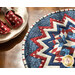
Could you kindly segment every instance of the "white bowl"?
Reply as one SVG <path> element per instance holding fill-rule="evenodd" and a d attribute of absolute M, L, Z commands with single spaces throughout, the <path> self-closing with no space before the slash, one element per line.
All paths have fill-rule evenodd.
<path fill-rule="evenodd" d="M 11 29 L 10 33 L 5 35 L 0 34 L 0 43 L 3 43 L 8 41 L 18 36 L 25 28 L 27 23 L 28 17 L 27 9 L 24 7 L 15 7 L 14 10 L 16 13 L 20 15 L 23 19 L 23 23 L 19 28 L 15 29 Z"/>

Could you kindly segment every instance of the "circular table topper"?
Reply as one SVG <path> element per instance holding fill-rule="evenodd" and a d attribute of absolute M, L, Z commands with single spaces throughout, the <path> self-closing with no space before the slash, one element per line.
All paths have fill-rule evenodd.
<path fill-rule="evenodd" d="M 22 50 L 23 52 L 22 56 L 23 54 L 23 59 L 25 67 L 32 68 L 74 68 L 75 66 L 75 62 L 73 63 L 71 67 L 66 67 L 62 62 L 63 57 L 67 55 L 73 56 L 72 57 L 75 61 L 75 10 L 73 9 L 64 9 L 66 10 L 62 10 L 50 13 L 47 15 L 46 15 L 39 20 L 33 25 L 32 26 L 29 30 L 25 37 L 22 45 L 23 46 Z M 67 62 L 69 61 L 67 60 L 66 60 Z"/>

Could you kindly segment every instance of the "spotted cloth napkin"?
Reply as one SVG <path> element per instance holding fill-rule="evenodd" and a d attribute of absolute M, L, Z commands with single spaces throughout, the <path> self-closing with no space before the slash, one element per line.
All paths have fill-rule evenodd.
<path fill-rule="evenodd" d="M 15 14 L 15 12 L 11 10 L 12 11 L 8 11 L 5 16 L 6 19 L 10 25 L 14 28 L 16 28 L 22 25 L 23 21 L 21 17 L 19 15 Z"/>

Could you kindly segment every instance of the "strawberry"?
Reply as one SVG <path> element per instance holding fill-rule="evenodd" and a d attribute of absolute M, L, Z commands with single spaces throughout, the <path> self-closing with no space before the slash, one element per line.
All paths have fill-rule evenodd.
<path fill-rule="evenodd" d="M 10 28 L 5 24 L 7 23 L 5 23 L 0 20 L 0 34 L 6 34 L 10 32 Z"/>
<path fill-rule="evenodd" d="M 13 28 L 17 28 L 22 25 L 23 21 L 22 17 L 16 14 L 15 13 L 13 10 L 8 11 L 5 15 L 5 17 L 7 21 Z"/>

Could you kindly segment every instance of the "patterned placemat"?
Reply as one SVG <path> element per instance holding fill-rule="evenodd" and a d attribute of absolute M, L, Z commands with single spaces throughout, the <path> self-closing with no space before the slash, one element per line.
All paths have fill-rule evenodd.
<path fill-rule="evenodd" d="M 74 68 L 75 66 L 75 60 L 74 62 L 75 58 L 75 9 L 66 9 L 64 10 L 56 11 L 48 14 L 41 18 L 36 22 L 32 25 L 32 26 L 28 31 L 24 39 L 22 46 L 22 50 L 23 54 L 22 53 L 23 59 L 23 61 L 26 68 L 28 67 L 31 68 Z"/>

